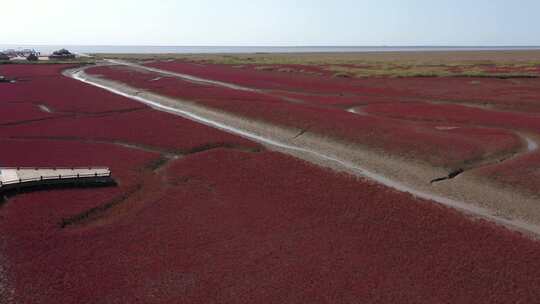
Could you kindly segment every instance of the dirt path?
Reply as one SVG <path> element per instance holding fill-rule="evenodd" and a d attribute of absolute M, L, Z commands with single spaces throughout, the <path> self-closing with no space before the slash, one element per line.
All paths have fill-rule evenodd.
<path fill-rule="evenodd" d="M 458 168 L 444 176 L 436 178 L 431 181 L 432 183 L 450 180 L 464 173 L 486 167 L 509 161 L 528 154 L 537 152 L 539 148 L 539 140 L 534 135 L 526 134 L 521 130 L 509 128 L 500 128 L 490 125 L 473 123 L 447 122 L 436 128 L 439 130 L 452 130 L 464 127 L 476 127 L 487 128 L 496 130 L 499 129 L 512 132 L 523 141 L 523 146 L 519 149 L 496 155 L 489 157 L 484 157 L 468 161 Z M 364 112 L 363 106 L 357 106 L 345 109 L 346 111 L 357 115 L 379 117 L 390 120 L 402 122 L 412 122 L 416 123 L 421 122 L 429 122 L 434 123 L 438 121 L 415 119 L 399 118 L 390 116 Z M 435 103 L 429 102 L 429 104 L 437 104 Z"/>
<path fill-rule="evenodd" d="M 322 138 L 318 135 L 307 132 L 298 137 L 299 130 L 293 130 L 250 120 L 246 118 L 210 109 L 188 101 L 171 98 L 148 92 L 119 83 L 87 75 L 83 69 L 66 71 L 65 75 L 81 81 L 148 105 L 158 110 L 174 114 L 259 142 L 271 148 L 320 165 L 362 176 L 397 190 L 447 206 L 460 210 L 472 216 L 487 219 L 513 229 L 525 232 L 536 237 L 540 236 L 540 209 L 535 199 L 519 193 L 502 189 L 470 176 L 462 176 L 456 183 L 441 183 L 434 187 L 428 181 L 435 177 L 443 175 L 441 170 L 392 156 L 386 155 L 334 139 Z"/>

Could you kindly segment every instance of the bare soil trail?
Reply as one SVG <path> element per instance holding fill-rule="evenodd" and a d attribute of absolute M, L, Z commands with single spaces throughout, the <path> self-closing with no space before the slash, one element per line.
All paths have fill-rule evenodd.
<path fill-rule="evenodd" d="M 467 161 L 457 168 L 449 172 L 448 176 L 434 179 L 430 182 L 438 182 L 452 179 L 463 173 L 490 166 L 499 164 L 533 153 L 537 153 L 539 148 L 539 142 L 536 135 L 525 132 L 520 129 L 497 127 L 495 123 L 490 125 L 478 123 L 457 122 L 453 121 L 449 122 L 441 122 L 442 126 L 437 127 L 438 130 L 449 131 L 459 129 L 465 127 L 477 127 L 499 129 L 506 131 L 510 131 L 522 140 L 523 145 L 517 149 L 507 151 L 490 156 Z M 437 120 L 425 119 L 394 117 L 390 115 L 386 115 L 377 113 L 367 112 L 361 107 L 358 106 L 346 109 L 348 112 L 360 115 L 367 115 L 383 117 L 387 119 L 399 121 L 412 122 L 424 121 L 431 122 L 437 122 Z"/>
<path fill-rule="evenodd" d="M 537 237 L 540 233 L 540 209 L 537 198 L 510 189 L 502 189 L 495 184 L 487 183 L 474 175 L 458 173 L 460 178 L 453 179 L 452 183 L 442 183 L 430 184 L 434 179 L 449 174 L 438 169 L 408 161 L 392 155 L 386 155 L 363 149 L 342 140 L 322 137 L 305 130 L 293 130 L 275 125 L 269 124 L 202 106 L 190 101 L 171 98 L 125 85 L 121 83 L 86 74 L 83 69 L 67 71 L 66 75 L 87 83 L 146 104 L 156 109 L 178 115 L 255 141 L 274 149 L 317 164 L 330 167 L 370 179 L 395 189 L 457 209 L 476 217 L 484 218 L 511 228 L 526 232 Z M 155 69 L 129 63 L 131 67 L 170 76 L 185 78 L 191 81 L 205 82 L 215 85 L 236 88 L 234 84 L 223 83 Z M 525 150 L 535 150 L 537 146 L 536 142 L 526 137 L 524 141 Z M 240 86 L 235 89 L 244 90 L 251 89 Z M 125 62 L 113 62 L 118 65 Z"/>

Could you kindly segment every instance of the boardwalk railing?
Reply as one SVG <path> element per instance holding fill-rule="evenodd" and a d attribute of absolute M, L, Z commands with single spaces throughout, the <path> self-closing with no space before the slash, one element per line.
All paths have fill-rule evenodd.
<path fill-rule="evenodd" d="M 105 170 L 111 170 L 107 167 L 0 167 L 0 171 L 3 170 L 54 170 Z"/>
<path fill-rule="evenodd" d="M 12 168 L 4 167 L 0 169 L 0 174 L 3 172 L 15 171 L 15 173 L 24 173 L 24 175 L 30 175 L 35 174 L 34 176 L 22 178 L 17 174 L 6 180 L 0 180 L 0 187 L 10 185 L 20 184 L 43 181 L 66 180 L 71 179 L 75 180 L 79 179 L 96 178 L 104 178 L 111 177 L 111 171 L 107 168 L 103 167 L 67 168 L 36 168 L 10 167 Z M 58 175 L 54 174 L 58 170 Z M 94 172 L 87 172 L 92 171 Z"/>

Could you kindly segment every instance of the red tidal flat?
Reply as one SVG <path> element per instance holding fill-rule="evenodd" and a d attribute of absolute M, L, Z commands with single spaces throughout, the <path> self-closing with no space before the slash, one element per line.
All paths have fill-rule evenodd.
<path fill-rule="evenodd" d="M 513 151 L 522 145 L 521 140 L 511 132 L 475 127 L 465 128 L 451 132 L 437 129 L 437 124 L 398 121 L 382 117 L 364 116 L 349 113 L 340 108 L 323 108 L 306 104 L 299 104 L 282 101 L 268 100 L 266 95 L 249 91 L 250 96 L 246 99 L 237 99 L 235 90 L 208 85 L 191 83 L 186 81 L 170 78 L 156 80 L 156 74 L 135 71 L 119 67 L 100 67 L 88 69 L 88 73 L 120 81 L 135 87 L 178 98 L 191 100 L 214 108 L 248 117 L 294 128 L 307 129 L 312 132 L 349 140 L 362 145 L 407 157 L 425 161 L 431 164 L 450 168 L 460 166 L 465 162 L 487 156 Z"/>
<path fill-rule="evenodd" d="M 56 116 L 43 110 L 39 108 L 39 105 L 29 104 L 23 104 L 9 103 L 1 102 L 0 106 L 0 110 L 2 114 L 0 118 L 0 125 L 6 125 L 15 124 L 21 121 L 40 120 Z"/>
<path fill-rule="evenodd" d="M 94 144 L 75 142 L 64 142 L 45 140 L 1 140 L 0 147 L 2 151 L 2 166 L 54 167 L 59 165 L 68 167 L 91 166 L 105 166 L 110 167 L 119 186 L 103 188 L 96 190 L 87 189 L 48 191 L 36 192 L 13 197 L 1 210 L 4 219 L 12 218 L 17 220 L 18 225 L 3 227 L 9 231 L 9 236 L 25 239 L 29 234 L 43 236 L 44 230 L 56 229 L 62 217 L 68 217 L 103 204 L 133 187 L 139 180 L 142 174 L 137 170 L 157 159 L 160 155 L 120 147 L 110 144 Z"/>
<path fill-rule="evenodd" d="M 383 94 L 396 96 L 400 96 L 398 91 L 394 92 L 388 89 L 382 89 L 364 86 L 360 80 L 334 78 L 327 76 L 320 76 L 288 73 L 276 71 L 270 71 L 251 69 L 238 69 L 228 65 L 209 64 L 205 65 L 182 62 L 155 62 L 146 65 L 148 66 L 170 71 L 187 74 L 203 78 L 221 81 L 261 89 L 265 89 L 286 90 L 296 92 L 328 93 L 333 94 L 341 92 L 345 92 L 362 95 L 363 94 Z"/>
<path fill-rule="evenodd" d="M 533 303 L 539 299 L 540 244 L 480 221 L 472 221 L 453 211 L 344 175 L 338 175 L 279 154 L 266 152 L 257 154 L 222 150 L 215 150 L 187 157 L 174 163 L 164 173 L 167 187 L 137 212 L 131 212 L 106 225 L 64 229 L 55 228 L 23 240 L 18 239 L 17 264 L 20 288 L 34 292 L 20 294 L 22 302 L 84 302 L 97 299 L 101 302 L 131 302 L 136 301 L 158 303 L 185 302 L 197 303 L 310 302 L 345 303 L 356 300 L 377 303 L 431 303 L 438 302 L 461 303 L 499 303 L 518 302 Z M 16 231 L 20 223 L 11 215 L 4 223 Z"/>
<path fill-rule="evenodd" d="M 293 73 L 259 70 L 250 68 L 238 69 L 223 65 L 200 65 L 178 62 L 174 63 L 160 62 L 149 65 L 159 68 L 252 87 L 273 89 L 272 95 L 287 98 L 301 104 L 264 104 L 252 102 L 234 103 L 219 97 L 198 101 L 217 108 L 243 115 L 351 140 L 389 152 L 425 160 L 436 166 L 456 167 L 482 159 L 510 155 L 525 144 L 517 137 L 516 132 L 536 134 L 540 131 L 540 126 L 537 114 L 540 109 L 537 102 L 540 95 L 540 79 L 454 78 L 375 78 L 338 80 L 320 76 L 299 76 Z M 539 166 L 534 156 L 507 159 L 504 165 L 493 165 L 493 170 L 502 169 L 495 174 L 487 174 L 488 170 L 482 170 L 477 173 L 496 179 L 504 184 L 520 185 L 535 192 L 540 185 L 536 176 Z M 177 89 L 165 91 L 158 87 L 153 87 L 146 82 L 142 81 L 133 84 L 175 96 L 183 96 L 182 83 L 171 86 Z M 361 114 L 363 118 L 353 117 L 342 111 L 348 107 L 352 107 Z M 519 170 L 526 162 L 529 170 Z M 107 76 L 124 79 L 121 74 Z M 512 171 L 512 164 L 517 160 L 516 170 Z M 320 94 L 319 87 L 324 88 L 324 94 Z M 340 84 L 330 89 L 335 82 Z M 201 85 L 197 91 L 204 91 Z"/>
<path fill-rule="evenodd" d="M 270 71 L 250 69 L 238 69 L 228 65 L 215 65 L 211 64 L 203 65 L 184 62 L 155 62 L 146 65 L 175 72 L 189 74 L 205 78 L 238 84 L 254 88 L 288 90 L 298 92 L 325 93 L 334 94 L 338 93 L 355 94 L 361 96 L 370 96 L 374 95 L 392 97 L 401 99 L 408 98 L 417 98 L 425 100 L 448 100 L 458 102 L 467 102 L 479 104 L 490 104 L 498 108 L 503 109 L 540 112 L 540 105 L 537 101 L 540 94 L 540 79 L 508 79 L 486 78 L 455 78 L 449 77 L 393 78 L 339 79 L 333 78 L 328 75 L 320 76 L 279 72 L 274 70 Z"/>
<path fill-rule="evenodd" d="M 159 88 L 164 94 L 171 95 L 177 95 L 181 90 L 182 98 L 214 99 L 220 96 L 226 96 L 231 100 L 249 102 L 255 100 L 259 100 L 269 102 L 283 103 L 283 101 L 279 98 L 253 92 L 197 84 L 188 82 L 183 82 L 182 88 L 176 87 L 179 81 L 175 78 L 167 77 L 162 77 L 153 73 L 148 73 L 139 71 L 135 71 L 121 67 L 110 67 L 106 66 L 92 68 L 87 70 L 89 74 L 96 75 L 101 75 L 111 79 L 121 79 L 141 87 L 148 86 L 154 88 Z"/>
<path fill-rule="evenodd" d="M 540 130 L 540 121 L 537 114 L 528 114 L 516 112 L 505 112 L 488 110 L 459 105 L 445 104 L 433 105 L 435 104 L 413 103 L 404 104 L 402 103 L 387 104 L 371 104 L 363 108 L 363 111 L 370 114 L 382 115 L 386 117 L 401 118 L 411 120 L 425 121 L 441 123 L 455 123 L 475 126 L 479 125 L 509 129 L 526 130 L 538 133 Z"/>
<path fill-rule="evenodd" d="M 540 243 L 481 220 L 472 220 L 459 213 L 361 179 L 320 168 L 276 152 L 245 152 L 235 149 L 237 145 L 258 147 L 252 143 L 180 118 L 148 110 L 92 115 L 78 113 L 78 118 L 66 117 L 1 127 L 2 165 L 56 166 L 60 163 L 67 166 L 98 165 L 110 166 L 120 186 L 114 188 L 60 190 L 21 194 L 11 198 L 0 207 L 0 303 L 235 303 L 304 302 L 327 303 L 538 303 L 540 299 Z M 89 93 L 75 100 L 58 98 L 57 105 L 95 102 L 93 113 L 121 105 L 133 105 L 133 101 L 105 93 L 109 106 L 95 99 L 102 91 L 79 83 Z M 189 153 L 157 166 L 156 161 L 164 155 L 142 149 L 146 144 L 165 150 L 173 148 Z M 218 140 L 232 145 L 196 152 L 188 149 Z M 34 65 L 27 71 L 22 67 L 18 70 L 35 83 L 32 73 L 46 74 Z M 77 216 L 97 208 L 98 212 L 86 218 Z M 135 145 L 118 145 L 117 141 L 133 141 Z M 103 143 L 95 143 L 94 138 L 109 138 Z M 75 219 L 71 225 L 62 225 L 66 219 Z M 140 125 L 153 131 L 154 139 Z M 60 77 L 54 81 L 62 82 L 68 80 Z M 55 92 L 43 92 L 54 98 Z M 40 141 L 27 136 L 41 136 Z"/>
<path fill-rule="evenodd" d="M 75 66 L 73 65 L 60 64 L 42 65 L 28 65 L 9 64 L 0 66 L 0 71 L 2 75 L 7 77 L 11 79 L 26 80 L 31 79 L 33 80 L 44 77 L 55 77 L 60 76 L 61 72 L 66 69 Z"/>
<path fill-rule="evenodd" d="M 363 81 L 364 85 L 381 89 L 386 89 L 392 91 L 400 91 L 403 97 L 415 97 L 427 101 L 446 101 L 476 104 L 482 106 L 487 105 L 496 109 L 527 112 L 540 112 L 540 103 L 537 102 L 540 95 L 540 78 L 522 79 L 475 78 L 449 78 L 411 78 L 389 79 L 366 79 Z"/>
<path fill-rule="evenodd" d="M 98 113 L 123 110 L 141 106 L 124 99 L 119 99 L 114 95 L 102 90 L 96 90 L 90 86 L 83 86 L 77 80 L 71 79 L 60 74 L 61 70 L 70 66 L 58 65 L 47 65 L 41 68 L 36 66 L 12 65 L 1 66 L 1 71 L 6 77 L 19 79 L 15 84 L 3 84 L 0 88 L 0 101 L 5 102 L 21 102 L 47 105 L 53 112 L 61 114 L 72 113 Z"/>
<path fill-rule="evenodd" d="M 479 169 L 477 174 L 487 176 L 492 179 L 499 182 L 504 186 L 509 186 L 517 188 L 522 188 L 527 190 L 534 194 L 538 194 L 538 189 L 540 189 L 540 154 L 537 150 L 536 152 L 523 155 L 504 163 Z"/>
<path fill-rule="evenodd" d="M 138 144 L 142 146 L 149 146 L 171 151 L 188 152 L 209 145 L 217 145 L 221 144 L 234 145 L 257 148 L 256 144 L 238 137 L 198 124 L 181 119 L 173 115 L 148 109 L 143 109 L 125 113 L 115 113 L 104 115 L 80 117 L 68 117 L 45 121 L 7 127 L 0 130 L 0 135 L 24 137 L 51 137 L 68 140 L 80 138 L 97 141 L 113 141 Z"/>
<path fill-rule="evenodd" d="M 372 95 L 364 96 L 346 95 L 334 94 L 324 95 L 305 93 L 298 92 L 274 91 L 273 95 L 292 99 L 297 101 L 297 103 L 302 103 L 317 106 L 332 106 L 345 109 L 349 107 L 357 106 L 366 104 L 387 103 L 394 103 L 398 101 L 403 102 L 407 102 L 399 98 L 391 96 L 378 96 Z"/>
<path fill-rule="evenodd" d="M 451 127 L 457 127 L 446 132 L 453 132 L 458 131 L 460 127 L 465 126 L 477 125 L 514 130 L 528 135 L 540 133 L 540 120 L 537 114 L 528 114 L 516 112 L 505 112 L 474 108 L 458 105 L 452 105 L 414 104 L 375 104 L 364 107 L 363 110 L 367 113 L 408 120 L 436 122 Z M 497 164 L 481 170 L 476 173 L 487 176 L 504 184 L 519 188 L 524 188 L 536 194 L 540 186 L 539 174 L 540 170 L 540 152 L 535 150 L 508 160 L 501 164 Z"/>

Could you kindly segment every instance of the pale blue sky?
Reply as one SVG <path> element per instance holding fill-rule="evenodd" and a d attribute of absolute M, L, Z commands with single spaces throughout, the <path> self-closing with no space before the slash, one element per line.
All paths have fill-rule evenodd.
<path fill-rule="evenodd" d="M 206 0 L 169 0 L 153 1 L 131 0 L 54 0 L 28 0 L 23 2 L 8 0 L 0 0 L 0 21 L 4 28 L 0 29 L 0 44 L 88 44 L 111 45 L 359 45 L 540 45 L 540 0 L 313 0 L 230 0 L 226 1 Z"/>

